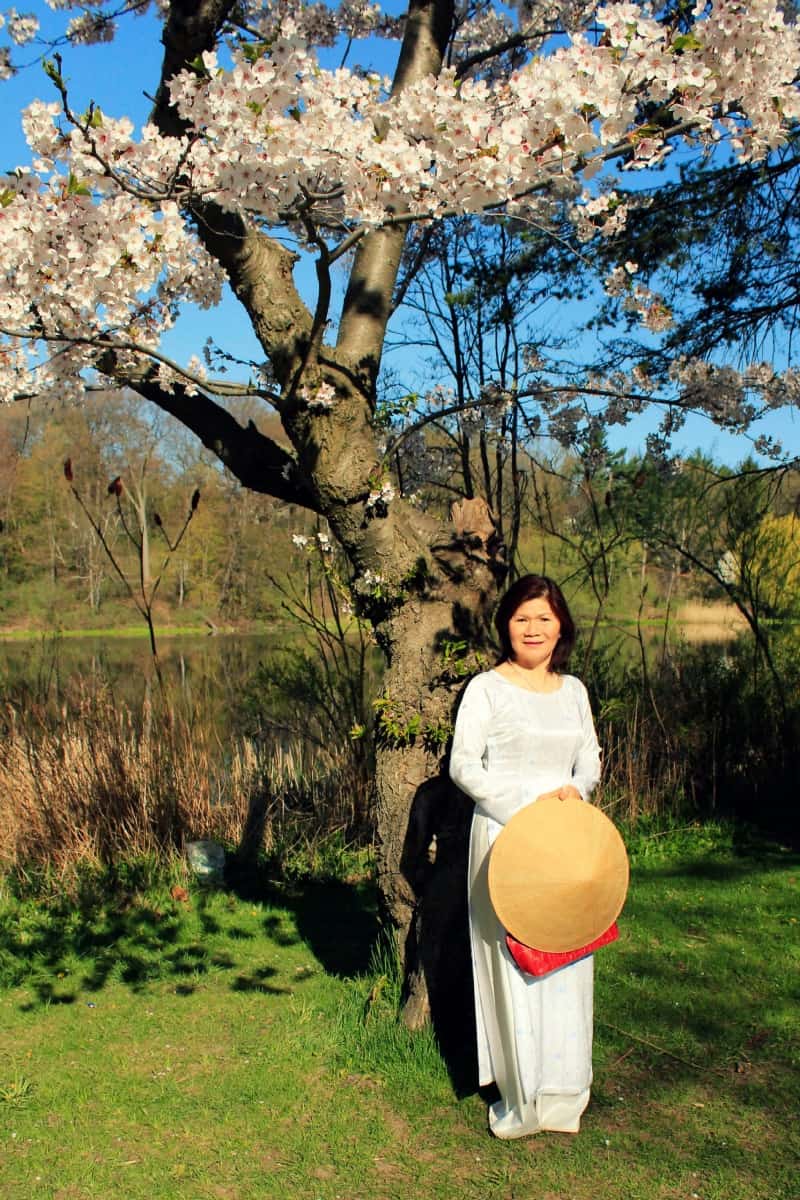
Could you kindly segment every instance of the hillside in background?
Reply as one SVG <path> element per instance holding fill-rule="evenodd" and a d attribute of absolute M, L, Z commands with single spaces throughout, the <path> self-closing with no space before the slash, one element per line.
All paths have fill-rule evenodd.
<path fill-rule="evenodd" d="M 160 577 L 153 614 L 159 626 L 249 628 L 286 619 L 281 591 L 290 579 L 298 585 L 328 557 L 311 552 L 317 527 L 310 514 L 244 488 L 182 426 L 163 413 L 156 416 L 134 394 L 98 392 L 82 404 L 53 411 L 19 404 L 0 409 L 0 631 L 139 627 L 142 623 L 119 572 L 136 588 L 143 577 L 151 584 Z M 762 577 L 762 608 L 772 616 L 766 583 L 770 570 L 783 591 L 795 572 L 797 478 L 789 472 L 774 480 L 737 478 L 698 454 L 678 474 L 666 479 L 642 462 L 611 454 L 595 475 L 563 455 L 551 459 L 539 443 L 524 458 L 524 482 L 516 571 L 542 571 L 562 581 L 583 622 L 662 617 L 691 602 L 693 620 L 704 614 L 697 604 L 731 604 L 724 586 L 745 552 Z M 278 437 L 277 419 L 262 410 L 241 408 L 236 417 Z M 417 503 L 443 513 L 446 502 L 439 481 L 416 490 Z M 197 491 L 201 494 L 185 536 L 172 551 Z M 716 609 L 713 620 L 727 624 L 726 609 Z"/>

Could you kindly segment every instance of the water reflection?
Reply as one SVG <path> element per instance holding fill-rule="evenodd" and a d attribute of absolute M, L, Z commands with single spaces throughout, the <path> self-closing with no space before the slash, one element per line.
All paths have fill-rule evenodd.
<path fill-rule="evenodd" d="M 69 637 L 47 636 L 35 641 L 0 641 L 0 698 L 46 707 L 70 705 L 80 693 L 92 695 L 102 690 L 108 692 L 115 703 L 137 712 L 156 686 L 154 666 L 147 639 L 135 637 Z M 257 636 L 222 635 L 213 637 L 203 636 L 159 637 L 159 655 L 161 670 L 171 702 L 188 714 L 200 712 L 215 722 L 221 737 L 239 732 L 245 717 L 243 705 L 259 666 L 287 644 L 285 638 Z"/>
<path fill-rule="evenodd" d="M 137 713 L 156 687 L 155 670 L 146 637 L 64 637 L 49 635 L 34 641 L 0 641 L 0 699 L 58 709 L 71 706 L 78 696 L 107 692 L 114 703 Z M 274 663 L 297 642 L 296 632 L 286 628 L 270 635 L 159 636 L 159 653 L 161 669 L 171 703 L 185 715 L 200 715 L 214 726 L 220 738 L 253 732 L 253 719 L 263 681 L 262 666 Z M 725 653 L 727 638 L 718 638 L 716 628 L 692 627 L 688 639 L 683 626 L 672 627 L 667 643 L 662 626 L 643 627 L 641 644 L 634 624 L 607 625 L 598 632 L 593 653 L 622 665 L 635 663 L 643 653 L 654 663 L 680 640 L 718 644 L 720 656 Z M 270 689 L 268 704 L 274 715 L 294 724 L 299 716 L 297 690 L 292 688 L 294 698 L 282 704 L 275 689 Z M 573 660 L 573 670 L 585 674 L 584 644 L 579 640 Z M 374 687 L 380 676 L 380 657 L 376 652 L 368 665 Z M 315 653 L 306 645 L 305 654 Z"/>

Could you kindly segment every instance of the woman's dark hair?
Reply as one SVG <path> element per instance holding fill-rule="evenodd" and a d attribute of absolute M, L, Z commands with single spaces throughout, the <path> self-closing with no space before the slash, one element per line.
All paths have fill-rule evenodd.
<path fill-rule="evenodd" d="M 575 643 L 576 629 L 563 593 L 557 584 L 547 576 L 531 574 L 522 577 L 515 582 L 502 597 L 494 619 L 501 646 L 500 662 L 513 660 L 509 628 L 511 618 L 520 606 L 530 600 L 542 598 L 546 599 L 560 623 L 560 635 L 551 659 L 551 669 L 559 669 L 567 663 Z"/>

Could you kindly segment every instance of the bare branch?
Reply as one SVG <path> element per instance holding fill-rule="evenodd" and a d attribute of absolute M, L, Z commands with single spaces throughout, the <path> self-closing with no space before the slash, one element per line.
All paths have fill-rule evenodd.
<path fill-rule="evenodd" d="M 125 378 L 122 382 L 180 421 L 203 442 L 243 485 L 255 491 L 316 512 L 320 512 L 319 503 L 293 457 L 273 440 L 260 432 L 251 420 L 245 428 L 232 415 L 203 392 L 192 395 L 179 383 L 170 392 L 162 387 L 152 372 L 137 379 Z"/>
<path fill-rule="evenodd" d="M 47 334 L 40 331 L 22 331 L 0 326 L 0 334 L 14 338 L 70 345 L 88 345 L 97 348 L 99 356 L 110 353 L 133 353 L 163 365 L 193 387 L 200 387 L 217 395 L 235 397 L 256 396 L 275 404 L 278 398 L 268 390 L 251 384 L 234 383 L 219 379 L 210 380 L 194 372 L 190 371 L 159 351 L 129 339 L 118 339 L 108 335 L 86 336 L 76 336 L 64 334 Z"/>
<path fill-rule="evenodd" d="M 342 311 L 337 348 L 342 359 L 361 375 L 366 393 L 373 399 L 387 323 L 392 310 L 392 297 L 406 234 L 401 221 L 395 228 L 381 228 L 363 238 L 359 243 Z M 430 74 L 437 75 L 440 71 L 452 27 L 453 0 L 410 0 L 402 45 L 391 93 L 396 96 L 406 87 Z"/>

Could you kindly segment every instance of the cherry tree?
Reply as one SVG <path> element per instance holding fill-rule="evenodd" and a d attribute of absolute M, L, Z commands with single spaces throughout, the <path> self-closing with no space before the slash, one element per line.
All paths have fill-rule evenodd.
<path fill-rule="evenodd" d="M 147 7 L 146 1 L 94 6 L 47 0 L 67 15 L 62 46 L 46 62 L 51 92 L 22 113 L 32 159 L 0 180 L 0 233 L 6 285 L 0 298 L 0 400 L 36 395 L 77 396 L 86 385 L 130 387 L 184 423 L 246 486 L 323 515 L 350 562 L 354 600 L 387 656 L 375 790 L 382 895 L 407 951 L 409 1023 L 422 1022 L 447 983 L 446 950 L 460 916 L 466 807 L 439 775 L 456 685 L 475 664 L 461 650 L 485 643 L 488 618 L 507 567 L 490 510 L 478 502 L 457 505 L 448 526 L 397 493 L 378 405 L 378 379 L 387 326 L 404 294 L 397 276 L 406 242 L 450 216 L 505 216 L 540 230 L 555 229 L 566 207 L 579 241 L 624 229 L 628 210 L 608 171 L 654 169 L 679 145 L 682 154 L 721 155 L 757 163 L 784 143 L 800 113 L 795 77 L 800 61 L 798 32 L 773 0 L 601 5 L 525 0 L 513 7 L 448 0 L 412 0 L 400 18 L 362 0 L 305 5 L 289 0 L 176 0 L 161 3 L 163 60 L 149 119 L 140 130 L 97 98 L 84 112 L 74 110 L 67 77 L 70 43 L 110 40 L 116 22 Z M 264 353 L 263 365 L 243 379 L 213 374 L 213 359 L 179 363 L 165 356 L 161 340 L 187 302 L 213 312 L 227 282 Z M 763 368 L 725 380 L 725 419 L 746 420 L 752 391 L 773 406 L 796 402 L 798 379 Z M 606 286 L 655 333 L 670 324 L 663 299 L 636 281 L 637 263 L 628 260 L 611 268 Z M 623 421 L 653 398 L 646 378 L 585 383 L 613 421 Z M 390 79 L 366 66 L 326 66 L 331 48 L 362 42 L 368 55 L 379 38 L 397 40 L 396 66 Z M 281 416 L 285 445 L 238 423 L 224 405 L 229 395 L 253 395 Z M 672 387 L 698 405 L 720 403 L 711 367 L 676 361 Z M 34 17 L 10 11 L 0 73 L 13 72 L 15 47 L 37 37 Z M 575 388 L 551 391 L 542 417 L 569 424 Z M 298 259 L 312 261 L 317 285 L 310 303 L 297 287 Z M 344 295 L 337 297 L 336 269 L 348 271 Z"/>

